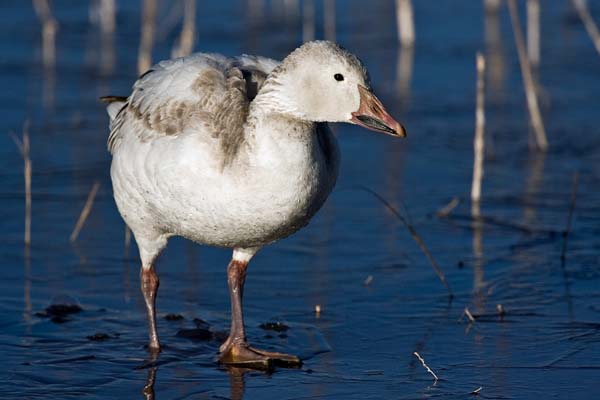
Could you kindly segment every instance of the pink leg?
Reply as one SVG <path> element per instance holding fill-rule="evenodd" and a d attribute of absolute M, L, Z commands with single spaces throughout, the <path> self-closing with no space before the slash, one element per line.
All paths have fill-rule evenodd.
<path fill-rule="evenodd" d="M 228 267 L 228 284 L 230 293 L 232 314 L 231 319 L 232 319 L 230 335 L 224 344 L 220 347 L 221 354 L 219 360 L 225 364 L 241 366 L 252 368 L 268 369 L 274 364 L 278 364 L 286 366 L 300 366 L 302 363 L 298 357 L 281 353 L 267 352 L 250 347 L 247 343 L 244 324 L 242 306 L 243 289 L 246 276 L 247 261 L 243 261 L 232 259 Z"/>
<path fill-rule="evenodd" d="M 156 321 L 155 304 L 157 292 L 159 285 L 159 279 L 153 266 L 149 268 L 144 268 L 142 267 L 140 276 L 141 280 L 141 288 L 144 298 L 147 311 L 148 324 L 149 328 L 149 351 L 156 352 L 160 351 L 160 343 L 159 343 L 156 325 Z"/>

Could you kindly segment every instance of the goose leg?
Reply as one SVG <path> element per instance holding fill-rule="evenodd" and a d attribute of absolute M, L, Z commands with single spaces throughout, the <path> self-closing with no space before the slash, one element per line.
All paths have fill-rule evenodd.
<path fill-rule="evenodd" d="M 155 269 L 155 263 L 157 258 L 167 244 L 167 236 L 159 234 L 149 235 L 146 231 L 146 235 L 141 235 L 134 229 L 132 229 L 139 249 L 142 266 L 140 273 L 141 290 L 143 295 L 147 312 L 147 317 L 149 332 L 149 340 L 148 347 L 150 352 L 154 353 L 158 353 L 161 349 L 158 337 L 156 323 L 156 312 L 155 310 L 156 298 L 159 285 L 159 279 Z"/>
<path fill-rule="evenodd" d="M 159 278 L 153 266 L 148 268 L 142 267 L 140 276 L 141 284 L 141 290 L 143 294 L 145 302 L 147 313 L 149 332 L 149 350 L 152 352 L 160 352 L 160 345 L 157 332 L 156 323 L 156 319 L 155 304 L 157 292 L 159 285 Z"/>
<path fill-rule="evenodd" d="M 219 361 L 224 364 L 239 366 L 250 368 L 269 369 L 275 365 L 290 366 L 300 366 L 302 363 L 298 357 L 281 353 L 263 351 L 252 347 L 247 343 L 243 318 L 242 305 L 243 289 L 246 276 L 246 271 L 249 259 L 237 259 L 234 251 L 234 256 L 228 266 L 227 270 L 232 312 L 231 319 L 231 329 L 229 337 L 221 347 Z"/>

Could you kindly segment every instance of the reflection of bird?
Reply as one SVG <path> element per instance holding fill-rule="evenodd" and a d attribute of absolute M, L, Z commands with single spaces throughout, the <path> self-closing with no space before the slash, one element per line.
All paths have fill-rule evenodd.
<path fill-rule="evenodd" d="M 115 200 L 122 216 L 135 235 L 142 263 L 141 286 L 147 309 L 150 334 L 149 348 L 156 351 L 160 349 L 156 328 L 155 301 L 159 280 L 154 267 L 156 258 L 165 247 L 169 237 L 178 235 L 203 244 L 233 248 L 233 256 L 227 271 L 232 309 L 231 334 L 221 348 L 220 360 L 224 363 L 261 367 L 269 366 L 272 362 L 299 363 L 298 357 L 255 349 L 247 344 L 242 314 L 242 295 L 248 261 L 262 246 L 289 235 L 306 225 L 321 206 L 334 186 L 338 173 L 339 155 L 336 141 L 325 122 L 349 122 L 396 136 L 406 136 L 403 127 L 390 116 L 370 90 L 366 70 L 355 56 L 332 42 L 307 42 L 279 63 L 270 59 L 246 55 L 231 59 L 215 54 L 199 54 L 159 63 L 139 78 L 128 98 L 106 97 L 111 124 L 108 146 L 113 155 L 111 171 Z"/>

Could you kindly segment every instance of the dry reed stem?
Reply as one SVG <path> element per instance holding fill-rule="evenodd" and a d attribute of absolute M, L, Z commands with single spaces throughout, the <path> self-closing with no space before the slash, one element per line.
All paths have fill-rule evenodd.
<path fill-rule="evenodd" d="M 487 12 L 494 12 L 494 13 L 498 11 L 501 5 L 501 0 L 484 0 L 484 5 L 486 13 Z"/>
<path fill-rule="evenodd" d="M 140 75 L 147 71 L 151 67 L 152 61 L 152 51 L 154 39 L 156 19 L 156 0 L 143 0 L 142 21 L 141 38 L 138 56 L 138 72 Z"/>
<path fill-rule="evenodd" d="M 484 135 L 485 125 L 485 77 L 486 61 L 484 56 L 478 52 L 476 56 L 476 103 L 474 147 L 474 160 L 471 196 L 471 214 L 474 218 L 481 216 L 481 210 L 480 206 L 482 181 L 484 173 L 484 161 L 485 139 Z M 474 272 L 475 288 L 479 288 L 481 285 L 483 273 L 481 257 L 483 253 L 482 248 L 482 224 L 476 223 L 473 239 L 473 248 L 476 259 L 474 267 Z"/>
<path fill-rule="evenodd" d="M 14 132 L 10 131 L 9 134 L 17 147 L 22 157 L 23 157 L 23 145 L 21 140 L 16 136 Z"/>
<path fill-rule="evenodd" d="M 600 33 L 596 24 L 592 18 L 587 6 L 587 1 L 583 0 L 572 0 L 573 4 L 581 19 L 587 32 L 591 39 L 598 53 L 600 54 Z"/>
<path fill-rule="evenodd" d="M 88 217 L 94 202 L 97 193 L 100 187 L 100 184 L 97 180 L 93 185 L 88 195 L 87 199 L 78 219 L 76 224 L 70 236 L 70 242 L 73 243 L 77 240 L 79 234 L 84 224 Z"/>
<path fill-rule="evenodd" d="M 438 376 L 436 375 L 426 363 L 424 359 L 420 356 L 418 352 L 413 352 L 413 353 L 419 360 L 423 366 L 434 378 L 436 382 L 439 380 Z"/>
<path fill-rule="evenodd" d="M 476 69 L 477 73 L 476 94 L 476 124 L 474 142 L 474 160 L 472 186 L 471 192 L 472 208 L 472 214 L 477 217 L 480 213 L 479 206 L 481 195 L 481 188 L 484 171 L 483 167 L 485 143 L 484 137 L 485 119 L 485 112 L 484 108 L 485 102 L 485 58 L 479 51 L 476 56 Z"/>
<path fill-rule="evenodd" d="M 315 9 L 314 0 L 304 0 L 303 3 L 303 42 L 308 42 L 314 40 L 315 36 Z"/>
<path fill-rule="evenodd" d="M 115 32 L 116 22 L 116 0 L 101 0 L 99 11 L 99 17 L 100 25 L 101 29 L 104 34 L 109 34 Z"/>
<path fill-rule="evenodd" d="M 24 177 L 25 205 L 24 228 L 24 244 L 28 246 L 31 244 L 31 212 L 32 196 L 31 192 L 32 170 L 32 165 L 30 157 L 30 143 L 29 134 L 30 120 L 28 119 L 24 122 L 22 130 L 22 141 L 12 132 L 10 134 L 22 157 L 24 162 Z"/>
<path fill-rule="evenodd" d="M 414 47 L 409 47 L 401 46 L 397 53 L 396 80 L 397 91 L 400 97 L 402 107 L 407 106 L 410 100 L 411 81 L 413 73 L 414 55 L 415 50 Z"/>
<path fill-rule="evenodd" d="M 128 254 L 131 241 L 131 229 L 127 226 L 129 225 L 125 224 L 125 235 L 124 242 L 125 252 L 126 256 Z"/>
<path fill-rule="evenodd" d="M 33 7 L 42 25 L 42 58 L 45 67 L 50 67 L 54 65 L 56 57 L 55 46 L 55 40 L 58 29 L 58 24 L 56 20 L 52 15 L 49 0 L 33 0 Z"/>
<path fill-rule="evenodd" d="M 392 205 L 376 192 L 364 186 L 358 186 L 356 187 L 367 192 L 374 196 L 390 210 L 405 226 L 407 228 L 413 239 L 417 244 L 425 255 L 436 274 L 449 293 L 450 298 L 453 298 L 453 292 L 443 272 L 435 260 L 422 239 L 415 229 Z"/>
<path fill-rule="evenodd" d="M 24 242 L 27 246 L 31 244 L 31 217 L 32 195 L 31 191 L 32 173 L 32 167 L 31 160 L 29 156 L 29 137 L 27 133 L 24 133 L 23 141 L 24 147 L 24 173 L 25 195 L 25 219 L 24 238 Z"/>
<path fill-rule="evenodd" d="M 414 14 L 411 0 L 396 0 L 396 13 L 398 37 L 400 44 L 404 47 L 413 47 L 415 42 L 415 37 Z"/>
<path fill-rule="evenodd" d="M 578 187 L 579 185 L 579 171 L 574 173 L 572 186 L 571 199 L 568 214 L 567 222 L 565 231 L 563 233 L 563 244 L 561 252 L 561 260 L 565 260 L 567 251 L 568 237 L 570 233 L 572 224 L 573 215 L 576 204 Z"/>
<path fill-rule="evenodd" d="M 448 216 L 460 203 L 460 199 L 457 197 L 453 197 L 450 202 L 443 207 L 441 208 L 435 213 L 438 218 L 444 218 Z"/>
<path fill-rule="evenodd" d="M 185 0 L 183 17 L 184 19 L 181 34 L 176 44 L 173 49 L 172 54 L 172 58 L 182 57 L 191 54 L 194 46 L 196 14 L 196 0 Z"/>
<path fill-rule="evenodd" d="M 508 0 L 508 3 L 512 26 L 521 70 L 526 98 L 532 126 L 535 134 L 536 143 L 539 150 L 544 151 L 548 148 L 548 143 L 544 126 L 541 116 L 532 73 L 531 66 L 527 57 L 516 0 Z"/>
<path fill-rule="evenodd" d="M 331 41 L 336 42 L 336 17 L 335 0 L 324 0 L 323 9 L 324 7 L 324 33 L 325 39 Z"/>
<path fill-rule="evenodd" d="M 506 313 L 502 305 L 503 304 L 497 304 L 496 307 L 497 312 L 499 316 L 503 317 Z"/>
<path fill-rule="evenodd" d="M 94 5 L 90 4 L 90 17 L 95 19 L 98 24 L 100 32 L 99 70 L 102 76 L 110 75 L 114 71 L 115 65 L 115 57 L 114 35 L 116 28 L 116 0 L 99 0 L 99 4 Z"/>
<path fill-rule="evenodd" d="M 539 0 L 527 0 L 527 50 L 528 58 L 532 66 L 538 66 L 540 62 L 540 5 Z"/>
<path fill-rule="evenodd" d="M 184 11 L 184 7 L 180 7 L 179 2 L 170 2 L 169 8 L 161 15 L 161 20 L 156 22 L 156 35 L 155 39 L 158 41 L 164 41 L 171 36 L 171 33 L 177 26 L 184 17 L 183 15 Z"/>

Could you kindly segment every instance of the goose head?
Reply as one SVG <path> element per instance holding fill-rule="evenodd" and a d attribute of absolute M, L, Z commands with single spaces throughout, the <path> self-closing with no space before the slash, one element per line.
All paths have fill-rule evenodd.
<path fill-rule="evenodd" d="M 404 127 L 388 114 L 381 102 L 374 94 L 370 88 L 368 72 L 358 58 L 338 45 L 328 41 L 315 41 L 306 43 L 288 55 L 274 72 L 274 97 L 281 111 L 295 118 L 313 122 L 344 122 L 359 125 L 368 129 L 394 136 L 405 137 L 406 133 Z"/>

